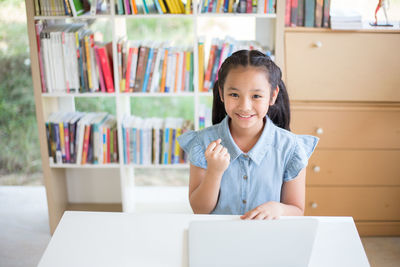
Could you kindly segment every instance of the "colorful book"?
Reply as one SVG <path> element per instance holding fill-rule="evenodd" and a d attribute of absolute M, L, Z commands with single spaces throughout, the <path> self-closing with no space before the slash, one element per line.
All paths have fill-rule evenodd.
<path fill-rule="evenodd" d="M 323 6 L 324 0 L 316 0 L 315 3 L 315 22 L 314 26 L 317 27 L 322 27 L 323 11 Z"/>
<path fill-rule="evenodd" d="M 331 1 L 329 0 L 324 0 L 323 7 L 323 14 L 322 27 L 327 28 L 331 27 L 330 26 L 329 24 L 330 22 L 330 5 Z"/>
<path fill-rule="evenodd" d="M 315 19 L 315 0 L 304 0 L 304 15 L 305 13 L 304 20 L 304 26 L 307 27 L 314 27 Z"/>

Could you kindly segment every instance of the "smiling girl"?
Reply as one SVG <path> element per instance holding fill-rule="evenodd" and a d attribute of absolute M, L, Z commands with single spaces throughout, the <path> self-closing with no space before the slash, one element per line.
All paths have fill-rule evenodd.
<path fill-rule="evenodd" d="M 283 216 L 304 215 L 306 165 L 318 141 L 316 137 L 304 135 L 297 135 L 290 132 L 290 115 L 289 100 L 279 67 L 267 56 L 256 50 L 241 50 L 234 53 L 224 61 L 218 73 L 218 79 L 215 83 L 212 116 L 213 126 L 196 132 L 187 132 L 178 138 L 179 144 L 189 154 L 190 167 L 189 200 L 194 213 L 211 214 L 240 214 L 242 219 L 275 219 Z"/>

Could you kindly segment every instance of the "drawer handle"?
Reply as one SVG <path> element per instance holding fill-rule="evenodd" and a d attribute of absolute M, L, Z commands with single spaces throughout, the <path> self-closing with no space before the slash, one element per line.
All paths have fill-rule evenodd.
<path fill-rule="evenodd" d="M 323 128 L 317 128 L 316 131 L 317 136 L 318 135 L 322 135 L 324 131 Z"/>
<path fill-rule="evenodd" d="M 321 41 L 317 41 L 313 43 L 313 46 L 317 48 L 321 48 L 322 46 L 322 42 Z"/>
<path fill-rule="evenodd" d="M 318 207 L 318 204 L 314 202 L 312 202 L 310 206 L 312 206 L 310 207 L 314 209 Z"/>
<path fill-rule="evenodd" d="M 317 173 L 320 172 L 320 167 L 318 166 L 314 166 L 313 171 Z"/>

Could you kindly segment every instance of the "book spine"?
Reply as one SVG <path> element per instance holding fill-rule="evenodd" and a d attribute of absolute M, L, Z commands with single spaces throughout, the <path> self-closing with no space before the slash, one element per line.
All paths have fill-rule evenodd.
<path fill-rule="evenodd" d="M 136 4 L 136 0 L 131 0 L 131 5 L 132 13 L 134 14 L 138 14 L 137 6 Z M 137 0 L 139 1 L 141 0 Z"/>
<path fill-rule="evenodd" d="M 217 48 L 217 46 L 215 44 L 211 46 L 210 53 L 208 64 L 208 65 L 205 77 L 204 82 L 203 92 L 207 92 L 210 87 L 211 81 L 212 68 L 214 63 L 215 51 Z"/>
<path fill-rule="evenodd" d="M 152 81 L 154 74 L 154 73 L 156 62 L 157 57 L 158 53 L 158 49 L 154 47 L 153 54 L 151 61 L 151 64 L 149 76 L 147 85 L 146 92 L 151 92 Z"/>
<path fill-rule="evenodd" d="M 218 63 L 221 55 L 222 47 L 220 48 L 218 47 L 215 54 L 215 61 L 213 65 L 212 73 L 210 81 L 210 86 L 208 90 L 208 91 L 212 91 L 213 90 L 213 86 L 216 80 L 216 78 L 218 71 L 219 64 Z"/>
<path fill-rule="evenodd" d="M 133 92 L 135 85 L 136 74 L 137 70 L 138 54 L 138 47 L 134 47 L 133 50 L 133 55 L 132 59 L 129 83 L 129 92 Z"/>
<path fill-rule="evenodd" d="M 130 82 L 130 80 L 132 60 L 134 50 L 133 48 L 129 48 L 127 63 L 126 72 L 125 82 L 126 80 L 125 87 L 120 89 L 122 90 L 121 91 L 129 92 Z"/>
<path fill-rule="evenodd" d="M 91 64 L 90 56 L 89 41 L 89 37 L 87 36 L 84 37 L 85 48 L 86 60 L 87 68 L 88 82 L 89 90 L 92 91 L 93 91 L 93 83 L 92 79 Z"/>
<path fill-rule="evenodd" d="M 69 133 L 70 139 L 70 163 L 76 163 L 76 154 L 75 150 L 76 136 L 76 122 L 70 124 L 70 135 Z"/>
<path fill-rule="evenodd" d="M 35 24 L 36 30 L 36 37 L 38 54 L 39 64 L 41 80 L 42 91 L 43 93 L 47 92 L 44 74 L 43 59 L 43 54 L 42 50 L 41 45 L 40 35 L 43 29 L 43 25 L 41 23 L 37 23 Z"/>
<path fill-rule="evenodd" d="M 160 92 L 165 92 L 166 80 L 167 67 L 168 61 L 169 49 L 165 49 L 164 53 L 164 57 L 162 71 L 161 81 L 160 88 Z"/>
<path fill-rule="evenodd" d="M 169 128 L 165 128 L 164 131 L 164 141 L 163 158 L 163 164 L 168 164 L 169 145 Z"/>
<path fill-rule="evenodd" d="M 62 163 L 65 163 L 66 161 L 65 144 L 65 140 L 64 135 L 65 131 L 64 130 L 64 126 L 63 122 L 60 122 L 59 125 L 60 144 L 62 157 Z"/>
<path fill-rule="evenodd" d="M 286 0 L 285 17 L 285 26 L 288 27 L 291 25 L 291 8 L 292 4 L 291 1 L 293 0 Z"/>
<path fill-rule="evenodd" d="M 181 65 L 180 64 L 179 65 L 181 56 L 180 52 L 176 52 L 175 55 L 175 60 L 174 64 L 175 70 L 174 76 L 175 74 L 174 84 L 173 88 L 175 89 L 173 91 L 176 93 L 178 91 L 179 83 L 179 70 Z"/>
<path fill-rule="evenodd" d="M 298 5 L 297 22 L 297 26 L 304 26 L 304 1 L 306 0 L 298 0 Z"/>
<path fill-rule="evenodd" d="M 96 58 L 96 63 L 98 67 L 99 77 L 100 87 L 100 91 L 102 92 L 106 92 L 105 81 L 104 82 L 104 77 L 101 65 L 102 65 L 101 62 L 97 46 L 95 46 L 94 50 Z"/>
<path fill-rule="evenodd" d="M 89 142 L 87 156 L 86 163 L 93 163 L 94 153 L 94 140 L 93 131 L 91 130 L 89 134 Z"/>
<path fill-rule="evenodd" d="M 190 66 L 189 83 L 189 90 L 190 92 L 194 92 L 194 54 L 192 50 L 190 53 Z"/>
<path fill-rule="evenodd" d="M 148 54 L 147 61 L 144 78 L 142 89 L 142 92 L 146 92 L 147 86 L 148 85 L 151 68 L 153 56 L 154 54 L 154 48 L 150 47 L 152 48 L 149 48 L 149 52 Z"/>
<path fill-rule="evenodd" d="M 134 90 L 135 92 L 139 92 L 141 89 L 143 81 L 142 80 L 142 73 L 144 72 L 145 58 L 146 49 L 144 46 L 140 46 L 139 50 L 138 63 L 136 75 L 135 86 Z"/>
<path fill-rule="evenodd" d="M 324 0 L 323 7 L 323 16 L 322 27 L 327 28 L 329 28 L 330 10 L 330 5 L 331 1 L 329 0 Z"/>
<path fill-rule="evenodd" d="M 89 145 L 90 129 L 90 125 L 83 125 L 83 127 L 85 127 L 83 143 L 82 155 L 82 159 L 81 164 L 86 164 L 88 149 Z"/>
<path fill-rule="evenodd" d="M 323 4 L 324 0 L 316 0 L 315 5 L 315 22 L 314 26 L 317 27 L 322 27 L 322 23 L 323 9 Z"/>
<path fill-rule="evenodd" d="M 168 9 L 167 11 L 165 4 L 166 5 L 163 0 L 156 0 L 154 1 L 158 1 L 160 5 L 161 9 L 164 14 L 168 13 Z"/>
<path fill-rule="evenodd" d="M 114 129 L 114 140 L 113 138 L 114 146 L 114 153 L 113 158 L 114 156 L 114 162 L 118 163 L 119 162 L 118 153 L 119 152 L 118 145 L 118 130 L 116 129 Z"/>
<path fill-rule="evenodd" d="M 172 163 L 177 164 L 180 162 L 180 147 L 178 142 L 176 141 L 175 143 L 174 153 L 175 157 L 174 158 L 174 162 Z M 176 140 L 177 140 L 180 135 L 181 135 L 182 131 L 182 129 L 181 128 L 177 128 L 176 131 Z"/>
<path fill-rule="evenodd" d="M 102 138 L 103 154 L 103 163 L 107 163 L 107 152 L 108 154 L 107 147 L 107 131 L 106 127 L 104 127 L 102 133 L 102 137 L 104 138 Z"/>
<path fill-rule="evenodd" d="M 110 93 L 114 92 L 113 77 L 112 79 L 111 67 L 108 58 L 107 52 L 105 47 L 98 48 L 100 60 L 101 62 L 101 66 L 103 71 L 107 92 Z"/>
<path fill-rule="evenodd" d="M 170 158 L 169 162 L 170 164 L 174 164 L 175 160 L 175 151 L 176 135 L 176 129 L 172 128 L 171 129 L 171 134 L 170 151 Z"/>
<path fill-rule="evenodd" d="M 51 147 L 51 129 L 50 124 L 49 122 L 45 122 L 46 133 L 47 141 L 48 155 L 50 162 L 54 162 L 54 160 L 52 156 Z"/>
<path fill-rule="evenodd" d="M 70 144 L 69 129 L 69 125 L 66 121 L 64 124 L 64 134 L 65 150 L 66 160 L 65 158 L 66 163 L 69 163 L 70 161 Z"/>
<path fill-rule="evenodd" d="M 111 144 L 110 139 L 110 128 L 107 128 L 106 137 L 107 135 L 107 163 L 110 163 L 111 161 L 111 157 L 110 142 Z"/>
<path fill-rule="evenodd" d="M 54 142 L 54 152 L 55 150 L 54 156 L 55 154 L 54 158 L 56 163 L 62 163 L 62 155 L 61 148 L 59 124 L 57 123 L 52 123 L 52 124 L 54 128 L 54 132 L 53 130 L 54 136 L 53 134 Z"/>
<path fill-rule="evenodd" d="M 305 5 L 304 9 L 305 11 L 304 26 L 307 27 L 314 27 L 314 23 L 315 19 L 314 17 L 315 9 L 315 0 L 305 0 L 304 6 Z"/>
<path fill-rule="evenodd" d="M 297 24 L 298 6 L 298 0 L 291 0 L 291 5 L 290 26 L 295 27 Z"/>

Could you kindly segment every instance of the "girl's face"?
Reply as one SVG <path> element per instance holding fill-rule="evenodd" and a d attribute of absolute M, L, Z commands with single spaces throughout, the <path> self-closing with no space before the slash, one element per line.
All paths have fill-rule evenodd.
<path fill-rule="evenodd" d="M 247 67 L 239 66 L 230 70 L 225 81 L 222 100 L 224 104 L 227 113 L 231 119 L 231 124 L 235 129 L 258 130 L 262 129 L 263 125 L 263 120 L 268 111 L 269 105 L 272 105 L 275 101 L 279 91 L 277 87 L 271 96 L 271 90 L 266 71 L 260 67 Z"/>

